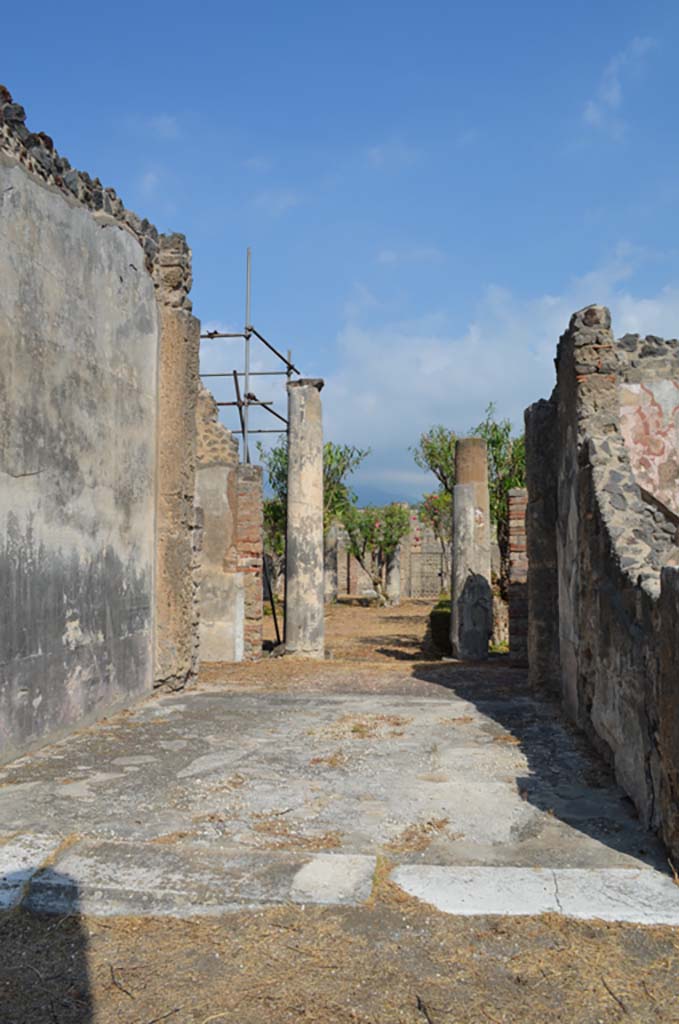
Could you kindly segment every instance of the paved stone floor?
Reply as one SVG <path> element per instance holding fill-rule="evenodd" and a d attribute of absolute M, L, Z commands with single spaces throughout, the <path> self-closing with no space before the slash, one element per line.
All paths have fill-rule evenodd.
<path fill-rule="evenodd" d="M 61 913 L 192 916 L 284 904 L 361 905 L 385 873 L 402 891 L 441 910 L 458 915 L 559 913 L 573 917 L 661 924 L 679 923 L 679 888 L 673 883 L 662 848 L 639 824 L 632 807 L 601 764 L 563 720 L 555 703 L 529 694 L 524 673 L 499 658 L 478 668 L 437 660 L 420 644 L 422 610 L 383 613 L 380 635 L 352 635 L 346 620 L 358 613 L 337 611 L 335 659 L 319 665 L 272 659 L 255 666 L 211 666 L 196 691 L 157 697 L 0 769 L 0 906 Z"/>

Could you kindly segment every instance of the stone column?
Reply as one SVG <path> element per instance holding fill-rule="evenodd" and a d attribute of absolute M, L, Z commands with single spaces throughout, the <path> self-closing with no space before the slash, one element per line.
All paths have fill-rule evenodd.
<path fill-rule="evenodd" d="M 387 561 L 386 572 L 386 595 L 389 606 L 396 606 L 400 604 L 401 596 L 401 550 L 400 545 L 393 554 Z"/>
<path fill-rule="evenodd" d="M 324 587 L 326 603 L 333 603 L 337 601 L 339 582 L 339 529 L 336 523 L 328 529 L 324 539 L 324 568 L 325 576 Z"/>
<path fill-rule="evenodd" d="M 287 653 L 314 658 L 324 658 L 324 547 L 323 524 L 323 437 L 320 393 L 324 382 L 319 379 L 301 379 L 288 383 L 288 491 L 287 516 L 285 644 Z"/>
<path fill-rule="evenodd" d="M 489 639 L 492 633 L 492 599 L 490 553 L 491 541 L 486 442 L 479 438 L 458 439 L 456 447 L 456 482 L 453 501 L 453 531 L 451 644 L 454 657 L 466 660 L 477 660 L 487 657 Z"/>

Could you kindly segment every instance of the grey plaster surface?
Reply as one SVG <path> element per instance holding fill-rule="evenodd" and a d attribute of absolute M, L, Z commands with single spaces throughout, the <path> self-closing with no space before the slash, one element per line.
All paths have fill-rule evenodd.
<path fill-rule="evenodd" d="M 0 642 L 0 761 L 49 738 L 53 738 L 152 687 L 152 580 L 154 565 L 154 493 L 158 327 L 155 291 L 139 241 L 109 218 L 98 216 L 45 185 L 14 162 L 0 156 L 0 393 L 4 405 L 0 434 Z"/>
<path fill-rule="evenodd" d="M 679 890 L 667 877 L 662 849 L 634 817 L 628 800 L 556 716 L 554 707 L 521 695 L 471 700 L 434 688 L 431 696 L 375 693 L 201 691 L 153 698 L 136 708 L 8 765 L 0 773 L 0 902 L 63 912 L 74 906 L 91 913 L 210 914 L 237 907 L 281 903 L 359 903 L 369 896 L 378 856 L 395 863 L 395 880 L 415 896 L 456 913 L 513 913 L 523 891 L 532 913 L 556 909 L 575 916 L 617 916 L 625 920 L 679 920 Z M 554 874 L 564 878 L 562 907 L 554 903 Z M 629 906 L 633 892 L 640 893 L 641 911 Z M 509 902 L 496 894 L 514 893 Z"/>

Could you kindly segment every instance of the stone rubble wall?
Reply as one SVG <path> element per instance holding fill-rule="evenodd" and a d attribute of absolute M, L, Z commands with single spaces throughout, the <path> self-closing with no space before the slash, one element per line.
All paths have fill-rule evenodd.
<path fill-rule="evenodd" d="M 194 509 L 195 448 L 195 402 L 198 386 L 199 325 L 190 312 L 191 254 L 182 235 L 164 236 L 125 207 L 115 191 L 71 167 L 46 134 L 28 130 L 24 109 L 0 86 L 0 477 L 0 588 L 5 598 L 0 604 L 0 758 L 5 759 L 93 720 L 157 685 L 183 686 L 194 676 L 197 657 L 197 549 L 201 533 Z"/>
<path fill-rule="evenodd" d="M 200 322 L 192 315 L 184 293 L 190 274 L 190 252 L 182 235 L 160 236 L 160 246 L 153 272 L 160 314 L 159 363 L 157 389 L 158 418 L 156 488 L 155 650 L 155 686 L 174 690 L 182 688 L 195 678 L 198 662 L 199 634 L 199 554 L 202 536 L 195 503 L 196 463 L 196 403 L 200 385 L 199 368 Z"/>
<path fill-rule="evenodd" d="M 549 403 L 539 402 L 527 412 L 529 603 L 529 673 L 535 685 L 559 686 L 567 711 L 613 765 L 619 783 L 634 802 L 644 822 L 660 831 L 674 857 L 679 857 L 679 689 L 676 676 L 676 626 L 679 619 L 679 554 L 676 515 L 638 481 L 639 454 L 623 426 L 626 386 L 659 381 L 666 372 L 679 378 L 675 356 L 678 343 L 626 338 L 616 344 L 607 308 L 592 305 L 574 315 L 558 346 L 557 384 Z M 661 465 L 677 456 L 668 443 L 661 455 Z M 549 672 L 557 672 L 558 681 L 547 678 Z"/>

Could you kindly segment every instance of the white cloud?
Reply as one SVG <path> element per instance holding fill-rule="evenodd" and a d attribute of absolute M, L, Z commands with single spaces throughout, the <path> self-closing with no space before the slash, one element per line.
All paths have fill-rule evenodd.
<path fill-rule="evenodd" d="M 256 207 L 271 216 L 277 217 L 282 215 L 297 206 L 302 202 L 302 198 L 299 193 L 291 189 L 283 188 L 271 188 L 262 190 L 255 195 L 253 201 Z"/>
<path fill-rule="evenodd" d="M 410 322 L 384 320 L 375 328 L 363 326 L 359 317 L 346 323 L 338 336 L 338 368 L 328 375 L 324 392 L 326 432 L 330 439 L 373 449 L 357 479 L 357 484 L 375 486 L 395 498 L 416 498 L 434 483 L 416 474 L 408 448 L 415 444 L 421 432 L 437 422 L 463 432 L 480 420 L 489 402 L 495 402 L 499 416 L 509 416 L 517 430 L 522 429 L 524 407 L 549 394 L 555 381 L 553 363 L 557 342 L 574 311 L 596 301 L 611 307 L 616 337 L 628 332 L 653 333 L 668 337 L 679 335 L 679 283 L 671 283 L 648 296 L 636 295 L 627 285 L 636 257 L 633 248 L 622 245 L 607 264 L 566 284 L 559 294 L 521 299 L 505 288 L 488 286 L 473 319 L 457 328 L 441 313 Z"/>
<path fill-rule="evenodd" d="M 620 141 L 624 136 L 627 127 L 620 114 L 623 98 L 623 79 L 638 70 L 647 54 L 655 47 L 655 41 L 650 37 L 635 37 L 629 46 L 613 57 L 604 70 L 596 94 L 586 102 L 583 111 L 583 119 L 587 125 L 608 135 L 616 141 Z"/>
<path fill-rule="evenodd" d="M 392 248 L 386 247 L 379 250 L 376 259 L 377 263 L 384 265 L 391 265 L 403 263 L 419 263 L 440 262 L 444 257 L 444 252 L 435 246 L 406 246 Z"/>

